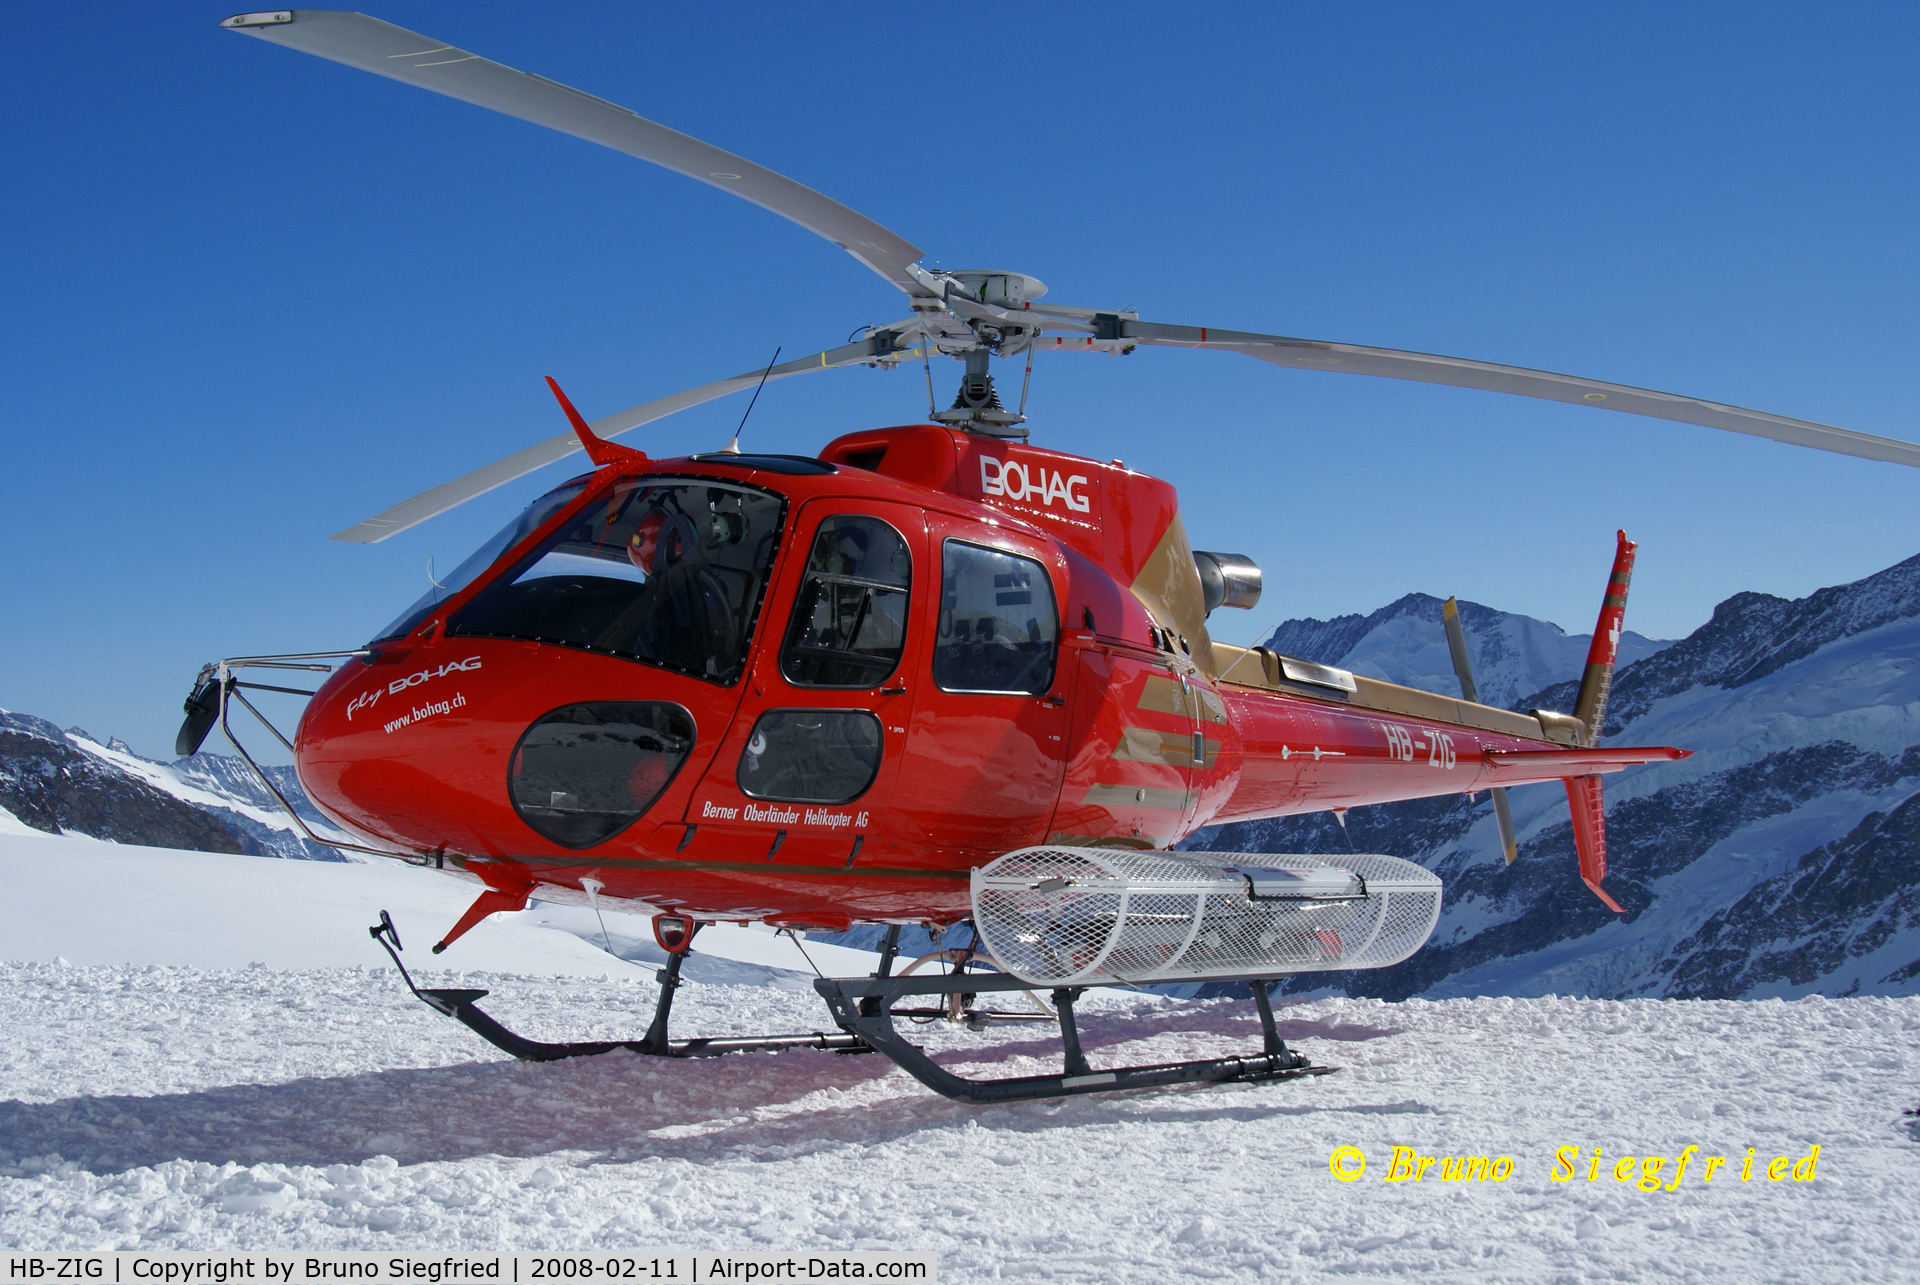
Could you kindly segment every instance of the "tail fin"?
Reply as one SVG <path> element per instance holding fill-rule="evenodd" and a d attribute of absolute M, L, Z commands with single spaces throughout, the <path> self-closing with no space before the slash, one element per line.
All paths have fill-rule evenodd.
<path fill-rule="evenodd" d="M 1573 713 L 1586 727 L 1586 746 L 1596 746 L 1600 740 L 1637 547 L 1622 530 L 1617 532 L 1616 556 L 1595 630 Z"/>
<path fill-rule="evenodd" d="M 1586 728 L 1586 746 L 1598 746 L 1602 732 L 1637 546 L 1618 530 L 1616 554 L 1573 713 Z M 1606 873 L 1605 821 L 1601 778 L 1597 775 L 1567 778 L 1565 782 L 1581 878 L 1588 888 L 1615 913 L 1626 912 L 1601 886 Z"/>
<path fill-rule="evenodd" d="M 1626 912 L 1600 885 L 1606 874 L 1605 824 L 1601 777 L 1594 775 L 1565 779 L 1581 878 L 1588 888 L 1615 913 Z"/>

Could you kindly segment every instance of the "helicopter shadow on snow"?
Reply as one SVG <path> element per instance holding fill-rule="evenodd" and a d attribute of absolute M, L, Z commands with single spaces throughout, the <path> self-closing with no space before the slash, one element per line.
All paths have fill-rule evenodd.
<path fill-rule="evenodd" d="M 1315 1102 L 1299 1084 L 1182 1089 L 981 1106 L 952 1102 L 901 1079 L 899 1088 L 878 1085 L 895 1070 L 883 1057 L 796 1050 L 695 1060 L 655 1060 L 624 1052 L 543 1065 L 504 1060 L 301 1078 L 280 1083 L 221 1085 L 172 1093 L 76 1096 L 45 1102 L 0 1101 L 1 1170 L 33 1171 L 64 1162 L 100 1176 L 184 1160 L 219 1165 L 356 1166 L 381 1155 L 408 1164 L 582 1153 L 589 1164 L 619 1164 L 646 1158 L 718 1159 L 878 1145 L 970 1119 L 1012 1132 L 1039 1132 L 1106 1119 L 1239 1122 L 1326 1112 L 1427 1113 L 1434 1109 L 1419 1102 Z M 1159 1035 L 1223 1035 L 1258 1048 L 1257 1023 L 1210 1007 L 1149 1014 L 1083 1013 L 1080 1026 L 1095 1065 L 1138 1059 L 1137 1041 Z M 941 1060 L 977 1075 L 1007 1074 L 1006 1061 L 1058 1057 L 1057 1040 L 1014 1038 L 968 1048 L 955 1040 L 939 1039 Z M 1287 1040 L 1363 1040 L 1395 1035 L 1394 1029 L 1282 1019 L 1279 1029 Z"/>

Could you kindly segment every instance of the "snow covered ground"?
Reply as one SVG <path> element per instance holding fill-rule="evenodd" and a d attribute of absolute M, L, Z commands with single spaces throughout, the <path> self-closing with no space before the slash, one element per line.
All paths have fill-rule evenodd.
<path fill-rule="evenodd" d="M 542 908 L 485 922 L 432 967 L 424 948 L 464 905 L 470 886 L 425 871 L 168 852 L 40 836 L 0 815 L 0 876 L 8 890 L 0 970 L 0 1247 L 38 1249 L 899 1249 L 937 1252 L 942 1280 L 1389 1279 L 1920 1280 L 1920 1122 L 1920 999 L 1593 1002 L 1568 998 L 1309 1002 L 1281 1010 L 1283 1033 L 1338 1074 L 1273 1085 L 1231 1085 L 992 1107 L 965 1107 L 930 1094 L 882 1059 L 802 1051 L 669 1063 L 623 1053 L 548 1065 L 517 1064 L 408 996 L 364 932 L 381 905 L 392 910 L 423 973 L 493 989 L 497 1015 L 543 1038 L 638 1034 L 656 994 L 648 969 L 596 950 L 601 922 L 581 909 Z M 827 1021 L 782 940 L 743 929 L 715 942 L 739 960 L 703 960 L 676 1013 L 682 1035 L 821 1029 Z M 1095 1066 L 1228 1051 L 1258 1041 L 1249 1004 L 1113 995 L 1086 1004 L 1083 1028 Z M 938 1027 L 924 1034 L 943 1059 L 995 1075 L 1039 1071 L 1050 1050 L 1031 1027 L 981 1036 Z M 1389 1181 L 1396 1146 L 1422 1156 L 1511 1158 L 1505 1179 Z M 1663 1157 L 1662 1186 L 1685 1147 L 1699 1147 L 1674 1190 L 1642 1191 L 1646 1155 Z M 1767 1180 L 1769 1161 L 1804 1162 L 1817 1145 L 1810 1179 Z M 625 954 L 645 927 L 609 914 L 606 931 Z"/>

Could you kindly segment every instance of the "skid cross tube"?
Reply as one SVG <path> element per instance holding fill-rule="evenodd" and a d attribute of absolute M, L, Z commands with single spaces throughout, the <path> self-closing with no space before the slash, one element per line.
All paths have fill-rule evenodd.
<path fill-rule="evenodd" d="M 814 982 L 842 1029 L 895 1062 L 924 1085 L 949 1098 L 976 1103 L 1001 1102 L 1201 1082 L 1278 1080 L 1328 1072 L 1331 1068 L 1312 1066 L 1307 1058 L 1288 1049 L 1273 1024 L 1264 981 L 1250 982 L 1260 1003 L 1265 1048 L 1262 1053 L 1094 1071 L 1081 1049 L 1072 1010 L 1081 988 L 1063 988 L 1052 992 L 1062 1025 L 1064 1069 L 1060 1074 L 977 1080 L 955 1075 L 934 1062 L 921 1048 L 902 1037 L 892 1025 L 894 1004 L 903 997 L 1026 990 L 1031 984 L 1004 973 L 967 973 L 936 976 L 871 977 L 856 979 L 820 978 Z"/>

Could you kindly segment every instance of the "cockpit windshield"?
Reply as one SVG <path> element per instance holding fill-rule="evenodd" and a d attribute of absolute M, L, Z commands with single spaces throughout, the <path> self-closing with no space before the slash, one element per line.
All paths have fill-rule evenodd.
<path fill-rule="evenodd" d="M 571 480 L 540 497 L 457 566 L 444 581 L 435 581 L 432 588 L 373 638 L 378 641 L 402 637 L 409 633 L 438 606 L 471 583 L 508 549 L 545 522 L 579 495 L 591 479 L 590 475 Z"/>
<path fill-rule="evenodd" d="M 449 634 L 523 639 L 614 654 L 730 685 L 739 677 L 784 517 L 784 500 L 766 491 L 717 481 L 641 478 L 618 481 L 500 579 L 482 590 L 449 621 Z"/>

